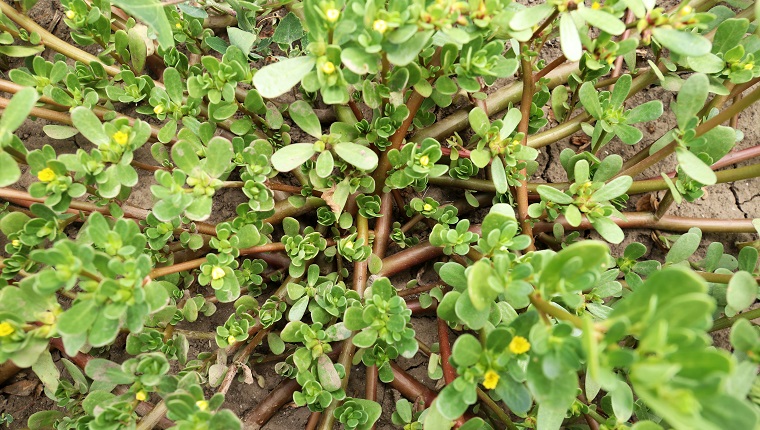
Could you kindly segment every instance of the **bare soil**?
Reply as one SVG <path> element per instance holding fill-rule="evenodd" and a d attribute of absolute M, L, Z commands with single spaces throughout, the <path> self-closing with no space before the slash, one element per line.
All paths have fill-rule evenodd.
<path fill-rule="evenodd" d="M 760 178 L 709 187 L 704 197 L 698 201 L 671 208 L 669 213 L 688 217 L 745 218 L 760 218 Z M 16 419 L 9 429 L 25 429 L 27 418 L 36 411 L 55 408 L 55 404 L 42 393 L 42 384 L 31 371 L 23 371 L 0 389 L 0 412 L 12 415 Z M 673 98 L 673 94 L 658 87 L 653 87 L 638 94 L 627 103 L 629 107 L 654 99 L 662 100 L 665 106 L 665 113 L 657 123 L 640 125 L 645 138 L 635 146 L 628 146 L 615 139 L 604 149 L 602 157 L 616 152 L 625 159 L 652 142 L 675 125 L 675 119 L 668 107 Z M 282 379 L 274 371 L 274 365 L 254 365 L 253 370 L 264 378 L 264 386 L 239 382 L 233 384 L 227 395 L 225 406 L 242 417 L 268 394 Z M 79 148 L 88 149 L 91 145 L 79 136 L 66 141 L 53 140 L 43 133 L 42 126 L 49 123 L 43 120 L 27 121 L 17 133 L 31 151 L 49 143 L 60 153 L 74 152 Z M 559 162 L 559 154 L 563 148 L 579 148 L 570 141 L 586 135 L 578 134 L 545 148 L 539 157 L 540 167 L 532 181 L 558 182 L 568 180 Z M 62 8 L 56 0 L 41 0 L 30 14 L 38 23 L 66 41 L 71 42 L 67 27 L 62 21 Z M 306 408 L 298 408 L 291 404 L 284 406 L 263 428 L 269 430 L 292 430 L 304 427 L 310 413 Z M 760 144 L 760 105 L 756 105 L 739 116 L 738 126 L 745 134 L 744 140 L 737 145 L 737 150 Z M 215 196 L 215 204 L 211 222 L 217 222 L 233 216 L 235 207 L 246 199 L 239 190 L 229 189 Z M 630 230 L 623 244 L 612 246 L 614 252 L 620 255 L 628 243 L 635 241 L 648 245 L 650 251 L 646 258 L 663 259 L 665 252 L 656 246 L 653 236 L 661 233 L 648 230 Z M 401 398 L 399 392 L 380 384 L 377 400 L 382 404 L 384 413 L 376 425 L 381 430 L 396 428 L 389 421 L 395 402 Z M 154 182 L 151 172 L 139 171 L 140 181 L 133 191 L 128 203 L 149 210 L 153 204 L 149 188 Z M 419 355 L 412 359 L 399 359 L 399 365 L 424 384 L 432 388 L 438 388 L 435 381 L 428 378 L 426 360 Z M 727 253 L 737 254 L 735 243 L 755 239 L 754 235 L 746 234 L 725 235 L 705 234 L 700 252 L 711 242 L 718 241 L 725 245 Z M 419 338 L 429 345 L 438 341 L 434 317 L 415 317 L 412 322 Z M 394 284 L 401 288 L 410 280 L 420 277 L 429 282 L 435 276 L 431 262 L 422 267 L 393 277 Z M 352 372 L 348 395 L 362 397 L 364 388 L 364 366 L 355 366 Z M 228 310 L 221 306 L 216 315 L 193 324 L 193 330 L 212 331 L 218 325 L 223 323 Z M 124 340 L 122 336 L 110 350 L 102 352 L 100 356 L 120 362 L 129 357 L 123 350 Z M 440 201 L 453 200 L 462 196 L 459 191 L 432 189 L 426 193 Z M 674 156 L 648 170 L 642 177 L 659 176 L 660 171 L 670 171 L 675 165 Z M 191 354 L 215 348 L 214 342 L 193 341 L 191 347 Z M 136 153 L 136 160 L 148 163 L 153 162 L 148 145 Z M 715 339 L 718 346 L 729 348 L 727 332 L 716 333 Z M 26 172 L 17 185 L 21 190 L 26 188 L 35 180 Z M 651 199 L 650 195 L 631 197 L 628 208 L 633 211 L 639 199 Z M 545 55 L 550 60 L 558 56 L 559 48 L 550 46 Z M 488 91 L 492 92 L 511 81 L 504 79 Z M 53 358 L 61 369 L 60 354 L 54 352 Z M 472 222 L 477 222 L 484 214 L 476 213 L 472 215 Z M 585 237 L 598 238 L 595 232 L 585 232 Z M 42 54 L 51 61 L 53 53 L 48 50 Z M 18 63 L 11 62 L 11 67 L 18 67 Z M 389 254 L 399 251 L 392 247 Z"/>

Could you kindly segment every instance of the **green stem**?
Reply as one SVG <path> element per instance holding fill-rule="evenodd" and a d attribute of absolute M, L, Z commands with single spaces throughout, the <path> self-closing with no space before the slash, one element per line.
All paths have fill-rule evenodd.
<path fill-rule="evenodd" d="M 503 422 L 508 430 L 518 430 L 517 426 L 513 422 L 508 414 L 486 393 L 480 388 L 476 388 L 478 398 Z"/>
<path fill-rule="evenodd" d="M 709 332 L 713 332 L 727 328 L 732 326 L 737 321 L 741 319 L 745 319 L 752 320 L 760 317 L 760 308 L 758 308 L 739 314 L 738 314 L 733 317 L 723 317 L 716 320 L 713 325 Z"/>
<path fill-rule="evenodd" d="M 529 296 L 531 302 L 538 310 L 544 314 L 549 315 L 559 320 L 562 320 L 570 323 L 574 326 L 579 329 L 583 327 L 582 319 L 576 315 L 574 315 L 564 309 L 554 305 L 544 300 L 539 293 L 535 292 Z"/>
<path fill-rule="evenodd" d="M 681 232 L 685 232 L 694 227 L 700 228 L 703 232 L 716 233 L 755 233 L 755 229 L 751 219 L 706 219 L 671 216 L 667 215 L 656 221 L 654 214 L 649 212 L 625 212 L 626 220 L 612 219 L 620 228 L 637 228 Z M 560 217 L 554 222 L 537 222 L 534 227 L 534 231 L 539 232 L 551 231 L 555 222 L 562 224 L 566 231 L 587 230 L 593 228 L 584 215 L 581 223 L 577 226 L 570 226 L 564 217 Z"/>

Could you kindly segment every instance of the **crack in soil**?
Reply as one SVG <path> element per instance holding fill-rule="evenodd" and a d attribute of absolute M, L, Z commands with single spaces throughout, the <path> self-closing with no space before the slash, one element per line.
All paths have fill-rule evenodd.
<path fill-rule="evenodd" d="M 738 193 L 733 183 L 728 187 L 732 194 L 733 194 L 736 206 L 743 214 L 745 219 L 749 219 L 749 215 L 743 208 L 739 198 Z"/>

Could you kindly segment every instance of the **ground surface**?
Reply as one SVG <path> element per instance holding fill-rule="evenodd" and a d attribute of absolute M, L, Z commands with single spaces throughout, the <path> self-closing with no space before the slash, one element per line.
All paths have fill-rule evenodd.
<path fill-rule="evenodd" d="M 711 186 L 701 200 L 671 208 L 670 214 L 694 217 L 738 218 L 760 218 L 760 179 Z M 11 414 L 16 420 L 9 428 L 14 429 L 25 428 L 26 419 L 34 412 L 56 407 L 44 394 L 38 379 L 30 372 L 21 372 L 0 390 L 0 412 Z M 658 138 L 676 123 L 668 107 L 673 94 L 658 88 L 652 88 L 637 95 L 628 103 L 629 107 L 653 99 L 663 100 L 666 112 L 658 123 L 643 125 L 644 140 L 630 148 L 615 140 L 601 154 L 620 153 L 625 159 Z M 254 366 L 254 371 L 264 377 L 265 387 L 234 382 L 227 396 L 226 407 L 242 416 L 278 384 L 281 378 L 275 373 L 272 365 Z M 58 141 L 48 138 L 42 131 L 43 119 L 33 122 L 29 121 L 17 132 L 30 150 L 39 148 L 46 144 L 54 145 L 58 153 L 73 152 L 79 147 L 87 148 L 89 144 L 80 137 L 67 141 Z M 566 147 L 577 148 L 568 138 L 545 149 L 539 157 L 540 168 L 532 180 L 537 181 L 559 182 L 567 179 L 558 161 L 560 151 Z M 41 0 L 31 14 L 39 24 L 70 42 L 66 26 L 62 21 L 62 10 L 57 0 Z M 307 408 L 296 408 L 292 404 L 283 408 L 264 428 L 270 430 L 293 430 L 304 426 L 309 414 Z M 745 134 L 745 139 L 736 147 L 740 149 L 760 144 L 760 104 L 740 115 L 738 126 Z M 235 207 L 246 199 L 238 190 L 227 190 L 216 197 L 212 222 L 223 220 L 234 214 Z M 398 392 L 380 385 L 377 400 L 382 404 L 384 412 L 376 427 L 381 430 L 391 429 L 390 414 L 400 396 Z M 613 247 L 619 254 L 630 241 L 640 241 L 651 249 L 647 258 L 662 259 L 664 252 L 655 246 L 650 230 L 632 230 L 624 243 Z M 143 208 L 150 208 L 152 203 L 149 187 L 152 183 L 152 174 L 142 173 L 141 179 L 128 203 Z M 428 378 L 426 360 L 419 355 L 411 360 L 401 359 L 398 363 L 415 377 L 430 387 L 435 387 L 435 381 Z M 419 338 L 429 345 L 437 341 L 436 326 L 432 317 L 420 317 L 412 319 Z M 728 235 L 706 234 L 701 253 L 710 241 L 723 242 L 728 253 L 736 253 L 735 242 L 756 239 L 750 234 Z M 194 324 L 193 329 L 210 331 L 218 324 L 223 324 L 229 310 L 221 307 L 217 314 L 203 322 Z M 420 275 L 431 280 L 432 266 L 428 266 L 396 276 L 393 281 L 400 286 Z M 355 367 L 348 395 L 363 396 L 364 367 Z M 124 339 L 120 339 L 110 351 L 104 351 L 102 356 L 120 362 L 127 358 L 122 348 Z M 675 161 L 671 158 L 646 172 L 643 177 L 659 176 L 660 171 L 672 170 Z M 430 190 L 427 195 L 433 195 L 439 200 L 455 199 L 462 194 L 444 190 Z M 210 349 L 214 342 L 196 342 L 191 345 L 191 353 Z M 153 161 L 146 146 L 136 154 L 136 160 L 149 163 Z M 24 189 L 33 181 L 32 176 L 26 173 L 17 186 Z M 727 347 L 727 333 L 717 333 L 716 344 Z M 631 197 L 630 209 L 634 208 L 639 199 L 651 199 L 650 195 Z M 545 57 L 552 59 L 558 55 L 558 48 L 550 46 Z M 506 84 L 509 80 L 496 84 L 492 91 Z M 53 54 L 47 50 L 43 55 L 50 60 Z M 59 353 L 53 353 L 54 359 L 60 359 Z M 595 233 L 585 233 L 590 237 L 596 237 Z M 398 250 L 391 248 L 389 254 Z"/>

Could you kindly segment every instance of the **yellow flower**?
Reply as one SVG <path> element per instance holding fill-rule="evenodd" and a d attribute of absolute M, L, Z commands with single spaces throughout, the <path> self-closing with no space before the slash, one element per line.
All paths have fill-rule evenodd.
<path fill-rule="evenodd" d="M 67 10 L 65 14 L 68 19 L 73 20 L 75 17 L 76 19 L 77 14 L 76 12 L 72 10 Z"/>
<path fill-rule="evenodd" d="M 483 386 L 487 389 L 494 389 L 497 385 L 500 378 L 499 374 L 494 371 L 489 369 L 486 373 L 485 375 L 485 379 L 483 383 Z"/>
<path fill-rule="evenodd" d="M 423 207 L 423 211 L 429 212 L 430 211 L 433 209 L 432 205 L 426 203 Z"/>
<path fill-rule="evenodd" d="M 123 146 L 127 144 L 128 143 L 129 135 L 128 133 L 121 131 L 117 131 L 117 132 L 113 134 L 112 138 L 118 145 Z"/>
<path fill-rule="evenodd" d="M 49 168 L 45 168 L 38 172 L 37 176 L 40 181 L 45 182 L 49 182 L 53 181 L 56 177 L 57 176 L 53 170 Z"/>
<path fill-rule="evenodd" d="M 206 411 L 208 408 L 208 402 L 205 400 L 200 400 L 195 402 L 196 406 L 202 411 Z"/>
<path fill-rule="evenodd" d="M 691 7 L 687 5 L 681 9 L 679 13 L 681 16 L 685 16 L 690 14 L 693 10 L 692 7 Z"/>
<path fill-rule="evenodd" d="M 748 63 L 744 65 L 744 70 L 752 70 L 754 68 L 754 64 L 752 63 Z"/>
<path fill-rule="evenodd" d="M 530 350 L 530 344 L 527 339 L 521 336 L 515 336 L 511 341 L 509 345 L 509 349 L 512 353 L 517 354 L 522 354 Z"/>
<path fill-rule="evenodd" d="M 217 280 L 223 278 L 226 274 L 223 268 L 218 266 L 216 266 L 212 268 L 211 276 L 213 280 Z"/>
<path fill-rule="evenodd" d="M 386 31 L 388 27 L 386 22 L 383 20 L 379 19 L 374 21 L 373 25 L 373 29 L 378 32 L 382 34 Z"/>
<path fill-rule="evenodd" d="M 596 10 L 600 9 L 601 6 L 599 2 L 595 1 L 594 1 L 591 6 L 592 9 Z"/>
<path fill-rule="evenodd" d="M 147 393 L 143 390 L 139 390 L 135 395 L 135 399 L 139 401 L 145 401 L 147 398 Z"/>
<path fill-rule="evenodd" d="M 345 248 L 349 249 L 353 249 L 354 247 L 354 243 L 350 241 L 348 241 L 345 245 L 344 244 Z"/>
<path fill-rule="evenodd" d="M 22 244 L 21 243 L 18 239 L 14 239 L 11 243 L 13 247 L 18 247 Z"/>
<path fill-rule="evenodd" d="M 0 322 L 0 337 L 5 337 L 11 335 L 15 332 L 15 329 L 10 323 L 6 322 L 2 322 L 1 324 Z"/>
<path fill-rule="evenodd" d="M 332 23 L 336 21 L 337 21 L 340 16 L 340 12 L 338 9 L 332 8 L 328 9 L 325 13 L 328 21 Z"/>
<path fill-rule="evenodd" d="M 182 24 L 178 22 L 178 23 L 175 24 L 175 26 L 177 29 L 181 29 L 182 28 Z"/>
<path fill-rule="evenodd" d="M 430 161 L 428 156 L 427 155 L 423 155 L 419 160 L 421 166 L 426 167 L 427 167 Z"/>
<path fill-rule="evenodd" d="M 236 341 L 235 337 L 231 335 L 227 337 L 227 343 L 231 345 L 235 343 Z"/>
<path fill-rule="evenodd" d="M 335 66 L 332 62 L 328 61 L 323 64 L 321 68 L 322 72 L 328 75 L 333 74 L 336 70 Z"/>
<path fill-rule="evenodd" d="M 163 113 L 164 113 L 165 109 L 163 105 L 162 104 L 158 104 L 160 105 L 155 106 L 153 111 L 154 111 L 155 114 L 159 115 Z"/>

